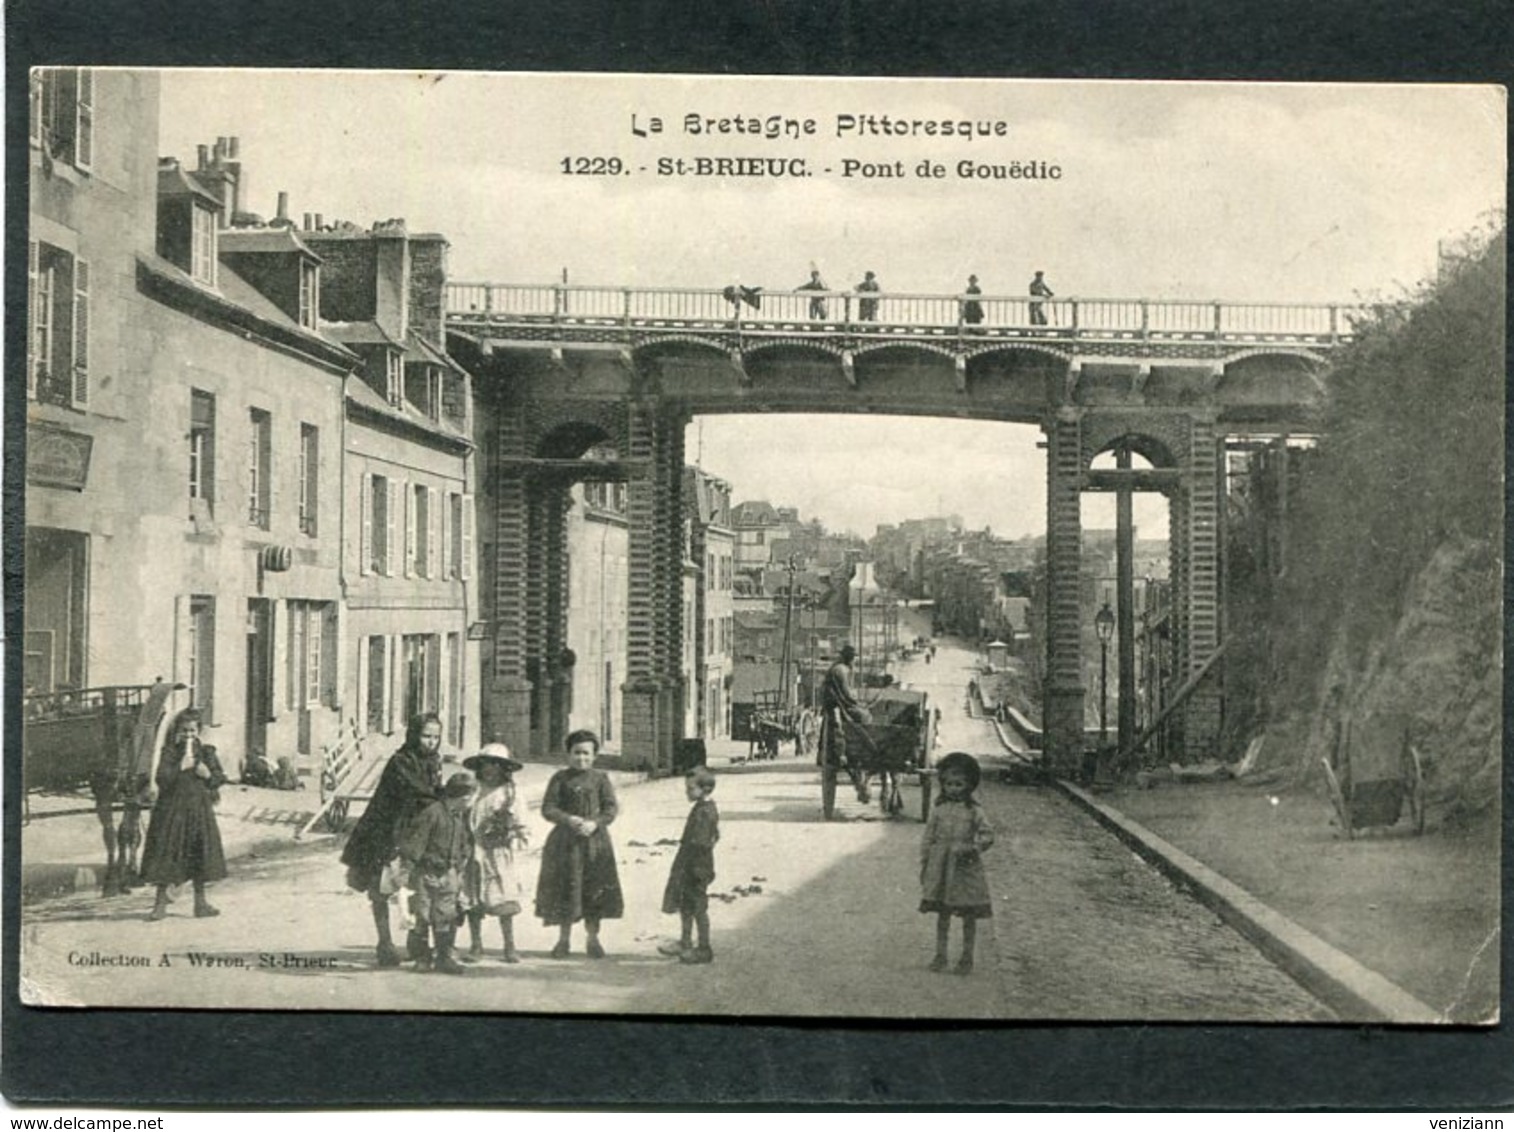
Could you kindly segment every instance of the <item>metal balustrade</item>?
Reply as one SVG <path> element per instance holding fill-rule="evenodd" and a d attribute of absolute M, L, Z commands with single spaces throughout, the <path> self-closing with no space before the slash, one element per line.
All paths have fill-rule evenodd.
<path fill-rule="evenodd" d="M 458 325 L 581 328 L 739 330 L 755 334 L 782 332 L 855 337 L 962 336 L 1121 341 L 1239 343 L 1297 343 L 1326 346 L 1352 339 L 1358 323 L 1377 309 L 1366 305 L 1022 296 L 719 288 L 636 288 L 565 285 L 460 283 L 446 285 L 448 321 Z M 975 302 L 982 312 L 981 322 L 966 322 L 966 304 Z M 864 320 L 862 303 L 875 304 Z"/>

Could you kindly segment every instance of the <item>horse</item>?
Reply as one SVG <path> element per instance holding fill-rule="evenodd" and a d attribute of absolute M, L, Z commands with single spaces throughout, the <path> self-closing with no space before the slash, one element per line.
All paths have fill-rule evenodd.
<path fill-rule="evenodd" d="M 136 860 L 143 840 L 141 813 L 153 800 L 153 775 L 158 733 L 171 693 L 187 689 L 183 683 L 167 684 L 160 675 L 146 692 L 129 736 L 121 737 L 115 746 L 114 758 L 100 764 L 91 776 L 90 786 L 107 856 L 102 895 L 106 897 L 125 894 L 141 883 Z M 119 828 L 116 822 L 116 805 L 122 807 Z"/>

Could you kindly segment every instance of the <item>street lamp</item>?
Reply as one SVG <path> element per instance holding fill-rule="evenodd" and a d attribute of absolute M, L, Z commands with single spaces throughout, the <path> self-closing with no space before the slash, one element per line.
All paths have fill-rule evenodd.
<path fill-rule="evenodd" d="M 1115 627 L 1115 616 L 1107 599 L 1094 618 L 1096 633 L 1101 646 L 1100 711 L 1100 747 L 1104 747 L 1107 737 L 1107 662 L 1108 646 L 1113 636 Z"/>

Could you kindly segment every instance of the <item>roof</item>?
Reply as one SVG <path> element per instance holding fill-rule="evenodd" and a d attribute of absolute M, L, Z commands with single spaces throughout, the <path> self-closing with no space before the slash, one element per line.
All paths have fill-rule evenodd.
<path fill-rule="evenodd" d="M 733 613 L 735 623 L 739 628 L 751 630 L 775 629 L 781 624 L 777 612 L 762 610 L 740 610 Z"/>
<path fill-rule="evenodd" d="M 157 195 L 162 196 L 179 196 L 188 195 L 195 196 L 219 210 L 221 206 L 221 199 L 207 188 L 175 162 L 169 167 L 160 166 L 158 172 Z"/>
<path fill-rule="evenodd" d="M 444 350 L 416 332 L 410 330 L 406 339 L 405 361 L 439 365 L 460 374 L 467 374 Z"/>
<path fill-rule="evenodd" d="M 375 415 L 424 431 L 442 439 L 472 445 L 472 440 L 466 433 L 449 425 L 443 421 L 430 418 L 405 401 L 398 406 L 393 405 L 363 380 L 359 379 L 348 382 L 347 397 L 348 403 Z"/>
<path fill-rule="evenodd" d="M 219 241 L 222 252 L 245 253 L 280 253 L 297 252 L 319 262 L 321 258 L 303 242 L 293 228 L 285 227 L 270 228 L 236 228 L 220 231 Z"/>
<path fill-rule="evenodd" d="M 738 526 L 777 525 L 778 521 L 776 512 L 772 505 L 765 501 L 746 501 L 732 507 L 731 518 L 732 524 Z"/>
<path fill-rule="evenodd" d="M 375 320 L 365 320 L 349 322 L 327 322 L 322 320 L 321 329 L 329 336 L 346 345 L 381 345 L 398 349 L 403 347 L 402 343 L 390 335 Z"/>
<path fill-rule="evenodd" d="M 297 322 L 224 263 L 217 264 L 217 287 L 210 288 L 195 280 L 176 264 L 153 253 L 139 253 L 138 259 L 143 268 L 165 280 L 194 290 L 207 297 L 232 307 L 278 329 L 286 335 L 291 335 L 321 348 L 329 355 L 333 352 L 345 356 L 346 361 L 355 362 L 348 351 L 343 348 L 339 340 L 327 334 L 313 331 Z"/>

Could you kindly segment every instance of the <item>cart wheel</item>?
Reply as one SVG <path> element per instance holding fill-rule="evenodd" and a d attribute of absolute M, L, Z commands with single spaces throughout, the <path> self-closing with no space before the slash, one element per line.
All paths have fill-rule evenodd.
<path fill-rule="evenodd" d="M 1351 823 L 1349 805 L 1344 795 L 1337 777 L 1327 758 L 1321 760 L 1325 770 L 1330 797 L 1343 833 L 1346 839 L 1352 839 L 1354 835 Z"/>
<path fill-rule="evenodd" d="M 928 773 L 922 771 L 920 775 L 921 797 L 921 822 L 928 822 L 932 798 L 932 776 Z"/>
<path fill-rule="evenodd" d="M 822 797 L 824 817 L 828 820 L 834 816 L 837 785 L 837 769 L 833 766 L 827 765 L 822 767 Z"/>
<path fill-rule="evenodd" d="M 348 801 L 343 798 L 333 801 L 326 815 L 325 824 L 330 832 L 339 833 L 342 829 L 345 823 L 348 811 Z"/>
<path fill-rule="evenodd" d="M 1409 799 L 1410 815 L 1416 835 L 1423 834 L 1425 823 L 1425 788 L 1421 755 L 1413 744 L 1407 744 L 1412 766 L 1412 775 L 1409 785 Z"/>

